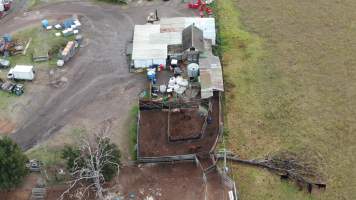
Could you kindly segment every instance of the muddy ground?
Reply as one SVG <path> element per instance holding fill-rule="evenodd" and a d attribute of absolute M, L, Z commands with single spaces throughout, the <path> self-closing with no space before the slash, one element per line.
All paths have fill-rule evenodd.
<path fill-rule="evenodd" d="M 206 130 L 204 134 L 201 138 L 192 140 L 171 142 L 169 141 L 167 132 L 168 126 L 168 112 L 158 111 L 154 110 L 148 111 L 141 111 L 140 114 L 139 139 L 138 148 L 138 152 L 139 156 L 144 157 L 173 156 L 171 155 L 202 154 L 206 154 L 211 151 L 214 146 L 216 141 L 219 134 L 219 116 L 220 112 L 219 107 L 219 97 L 215 96 L 212 99 L 213 108 L 212 115 L 211 113 L 212 120 L 211 124 L 207 124 Z M 192 128 L 183 126 L 185 127 L 180 127 L 181 131 L 186 131 L 182 128 L 189 130 Z M 175 126 L 179 126 L 181 124 L 176 122 Z"/>

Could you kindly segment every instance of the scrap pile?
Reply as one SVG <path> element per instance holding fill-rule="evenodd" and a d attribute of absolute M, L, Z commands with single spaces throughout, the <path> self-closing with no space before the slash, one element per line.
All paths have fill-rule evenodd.
<path fill-rule="evenodd" d="M 19 42 L 15 40 L 13 40 L 11 35 L 7 34 L 5 34 L 0 40 L 0 55 L 6 57 L 14 55 L 20 54 L 23 52 L 24 48 L 24 46 Z"/>
<path fill-rule="evenodd" d="M 42 25 L 44 29 L 49 30 L 56 29 L 54 30 L 61 31 L 54 34 L 58 37 L 62 36 L 67 37 L 69 37 L 75 35 L 75 39 L 72 41 L 68 41 L 65 47 L 60 52 L 59 59 L 58 57 L 57 63 L 57 67 L 61 67 L 73 57 L 79 48 L 81 43 L 83 39 L 83 36 L 78 33 L 80 33 L 81 23 L 78 17 L 74 16 L 65 20 L 61 23 L 53 24 L 55 25 L 50 25 L 49 21 L 47 19 L 43 20 L 42 21 Z"/>

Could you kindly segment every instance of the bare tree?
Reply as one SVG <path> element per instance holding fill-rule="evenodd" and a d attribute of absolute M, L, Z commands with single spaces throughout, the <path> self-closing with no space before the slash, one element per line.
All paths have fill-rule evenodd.
<path fill-rule="evenodd" d="M 119 159 L 120 155 L 118 149 L 115 145 L 110 143 L 109 132 L 110 132 L 111 124 L 110 122 L 105 121 L 100 129 L 96 133 L 86 137 L 82 138 L 80 143 L 79 150 L 80 154 L 74 161 L 74 166 L 71 172 L 72 180 L 68 182 L 69 186 L 67 190 L 61 195 L 59 199 L 63 200 L 65 196 L 74 190 L 75 195 L 71 196 L 74 198 L 84 199 L 90 192 L 94 192 L 97 199 L 102 200 L 105 198 L 103 184 L 108 180 L 105 180 L 105 172 L 113 169 L 117 170 L 115 174 L 119 174 Z"/>

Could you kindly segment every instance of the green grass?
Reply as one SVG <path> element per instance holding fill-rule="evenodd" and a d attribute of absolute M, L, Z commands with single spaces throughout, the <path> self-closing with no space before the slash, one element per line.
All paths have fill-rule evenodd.
<path fill-rule="evenodd" d="M 286 66 L 276 66 L 270 59 L 274 54 L 267 49 L 264 40 L 258 36 L 247 31 L 240 20 L 241 16 L 234 0 L 218 0 L 216 7 L 218 18 L 220 49 L 223 59 L 226 95 L 225 102 L 226 127 L 229 131 L 227 138 L 228 148 L 237 154 L 245 158 L 259 158 L 269 153 L 287 149 L 296 152 L 312 151 L 325 156 L 333 152 L 329 148 L 335 143 L 330 141 L 320 128 L 329 126 L 332 130 L 335 124 L 318 123 L 321 127 L 316 127 L 309 115 L 305 103 L 301 105 L 301 99 L 306 97 L 306 92 L 311 85 L 306 85 L 293 77 L 290 71 L 283 71 Z M 265 199 L 324 199 L 327 194 L 315 194 L 311 196 L 303 191 L 299 191 L 292 182 L 281 182 L 278 177 L 266 171 L 248 167 L 231 165 L 234 170 L 234 177 L 238 184 L 242 199 L 260 200 Z M 316 101 L 322 97 L 310 95 Z M 344 124 L 339 123 L 339 129 L 344 130 Z M 324 143 L 327 139 L 330 146 L 326 147 Z M 328 199 L 332 199 L 339 195 L 328 196 Z M 320 169 L 331 173 L 327 168 Z M 335 179 L 332 185 L 339 184 Z M 314 106 L 319 102 L 314 102 Z M 335 189 L 333 193 L 338 193 Z"/>
<path fill-rule="evenodd" d="M 54 166 L 60 163 L 63 163 L 64 161 L 61 157 L 61 150 L 60 148 L 56 148 L 50 147 L 46 145 L 42 145 L 34 148 L 25 153 L 29 158 L 30 159 L 36 159 L 42 161 L 45 166 Z"/>
<path fill-rule="evenodd" d="M 0 110 L 2 110 L 6 109 L 9 104 L 9 102 L 10 104 L 12 100 L 13 101 L 16 97 L 15 95 L 2 91 L 0 91 Z"/>
<path fill-rule="evenodd" d="M 61 157 L 61 149 L 62 151 L 64 145 L 66 144 L 71 145 L 76 145 L 79 140 L 86 134 L 87 134 L 86 130 L 81 128 L 73 128 L 69 130 L 69 131 L 56 136 L 51 140 L 46 141 L 46 142 L 27 151 L 26 153 L 30 160 L 31 159 L 36 159 L 42 161 L 46 167 L 52 167 L 64 163 L 64 161 Z"/>
<path fill-rule="evenodd" d="M 135 160 L 137 159 L 137 151 L 136 147 L 137 143 L 137 119 L 139 110 L 138 106 L 135 106 L 131 109 L 130 114 L 130 122 L 129 131 L 130 143 L 130 147 L 131 159 L 132 157 L 134 161 Z"/>
<path fill-rule="evenodd" d="M 347 20 L 355 17 L 356 4 L 351 0 L 341 2 L 318 0 L 304 4 L 291 0 L 286 0 L 284 4 L 277 0 L 264 1 L 218 0 L 215 10 L 218 14 L 224 69 L 226 92 L 225 103 L 226 125 L 229 131 L 226 144 L 229 149 L 244 158 L 260 158 L 270 153 L 282 150 L 287 150 L 299 153 L 310 152 L 315 153 L 321 160 L 320 170 L 326 174 L 327 191 L 317 191 L 310 196 L 304 191 L 299 191 L 292 182 L 281 182 L 277 176 L 263 170 L 237 165 L 232 165 L 234 176 L 238 183 L 242 199 L 249 200 L 271 199 L 275 200 L 320 199 L 326 200 L 343 199 L 356 199 L 355 187 L 356 183 L 355 157 L 356 137 L 355 133 L 356 103 L 353 99 L 356 95 L 354 62 L 356 46 L 344 45 L 354 43 L 356 36 L 355 27 L 342 24 L 348 24 Z M 334 25 L 338 26 L 336 35 Z M 327 13 L 331 9 L 333 14 Z"/>

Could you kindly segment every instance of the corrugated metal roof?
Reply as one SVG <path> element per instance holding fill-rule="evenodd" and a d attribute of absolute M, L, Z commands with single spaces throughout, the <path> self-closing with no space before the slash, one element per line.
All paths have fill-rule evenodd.
<path fill-rule="evenodd" d="M 151 25 L 149 24 L 145 25 L 135 25 L 133 44 L 132 60 L 141 59 L 165 59 L 167 56 L 167 44 L 157 43 L 151 43 L 150 40 L 150 35 L 155 34 L 159 34 L 160 32 L 160 25 Z"/>
<path fill-rule="evenodd" d="M 201 58 L 199 63 L 200 67 L 200 74 L 201 92 L 202 99 L 211 97 L 213 95 L 213 91 L 224 91 L 223 78 L 222 68 L 221 63 L 219 57 L 215 56 L 210 53 L 211 54 L 208 54 L 206 58 Z"/>
<path fill-rule="evenodd" d="M 153 44 L 162 44 L 173 45 L 177 45 L 182 44 L 182 34 L 179 32 L 166 32 L 162 33 L 156 33 L 150 34 L 149 38 L 149 42 Z"/>
<path fill-rule="evenodd" d="M 163 18 L 160 20 L 161 28 L 161 32 L 182 32 L 184 28 L 185 28 L 193 24 L 197 27 L 202 30 L 204 35 L 204 39 L 210 39 L 212 40 L 212 44 L 215 45 L 216 43 L 216 35 L 215 22 L 215 18 L 210 18 L 190 17 L 177 17 L 175 18 Z"/>

